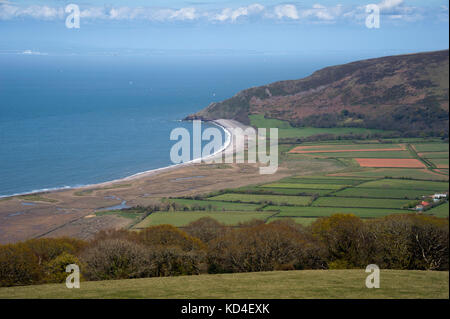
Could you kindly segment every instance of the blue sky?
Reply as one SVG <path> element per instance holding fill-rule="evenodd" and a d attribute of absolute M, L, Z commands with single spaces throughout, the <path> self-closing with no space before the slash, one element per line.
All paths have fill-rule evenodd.
<path fill-rule="evenodd" d="M 448 48 L 448 1 L 438 0 L 331 0 L 291 2 L 271 0 L 242 0 L 220 1 L 192 0 L 82 0 L 78 1 L 52 0 L 0 0 L 0 52 L 23 52 L 33 54 L 91 54 L 101 52 L 120 54 L 168 50 L 183 52 L 196 52 L 203 51 L 215 53 L 234 52 L 286 53 L 301 52 L 346 52 L 401 53 L 442 49 Z M 377 3 L 381 10 L 381 25 L 379 29 L 368 29 L 365 25 L 365 4 Z M 63 9 L 70 3 L 79 5 L 81 12 L 81 29 L 66 29 L 65 24 L 66 14 Z"/>

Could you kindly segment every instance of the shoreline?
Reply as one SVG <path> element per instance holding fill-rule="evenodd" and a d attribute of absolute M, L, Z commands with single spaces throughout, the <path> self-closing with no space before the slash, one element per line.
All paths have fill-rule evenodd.
<path fill-rule="evenodd" d="M 0 200 L 5 199 L 10 199 L 16 197 L 33 195 L 53 193 L 71 190 L 80 190 L 108 186 L 117 183 L 136 180 L 136 179 L 151 176 L 159 173 L 168 171 L 179 168 L 201 163 L 207 159 L 211 159 L 226 152 L 232 143 L 231 144 L 232 135 L 230 131 L 234 126 L 229 124 L 234 121 L 238 125 L 244 125 L 236 121 L 224 119 L 217 119 L 219 120 L 206 121 L 202 121 L 211 123 L 223 129 L 226 135 L 224 143 L 220 149 L 214 153 L 207 156 L 194 159 L 184 163 L 174 164 L 141 172 L 136 173 L 125 177 L 99 183 L 76 186 L 64 186 L 38 190 L 8 195 L 0 195 Z"/>

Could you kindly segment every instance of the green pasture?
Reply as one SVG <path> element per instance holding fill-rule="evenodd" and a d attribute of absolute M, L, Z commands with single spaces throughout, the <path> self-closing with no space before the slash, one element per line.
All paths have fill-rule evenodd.
<path fill-rule="evenodd" d="M 428 214 L 433 215 L 437 217 L 441 217 L 445 218 L 446 216 L 448 219 L 449 215 L 449 202 L 442 204 L 431 209 L 426 211 L 425 213 Z"/>
<path fill-rule="evenodd" d="M 418 153 L 419 152 L 449 152 L 449 144 L 447 143 L 423 143 L 425 144 L 419 143 L 421 144 L 414 144 L 414 146 Z"/>
<path fill-rule="evenodd" d="M 187 225 L 192 222 L 204 217 L 209 217 L 227 225 L 234 225 L 256 219 L 265 220 L 273 214 L 269 212 L 247 212 L 249 211 L 237 212 L 232 211 L 222 212 L 188 211 L 177 211 L 173 212 L 155 212 L 146 217 L 145 219 L 133 227 L 135 230 L 157 225 L 168 224 L 178 227 L 182 227 Z"/>
<path fill-rule="evenodd" d="M 300 154 L 292 153 L 291 156 L 298 156 L 296 155 L 303 156 L 323 157 L 338 158 L 375 158 L 398 159 L 405 159 L 412 158 L 412 154 L 408 151 L 374 151 L 362 152 L 356 151 L 354 152 L 322 152 L 314 153 Z"/>
<path fill-rule="evenodd" d="M 311 200 L 311 196 L 293 196 L 271 195 L 245 194 L 228 193 L 208 198 L 208 200 L 219 201 L 235 202 L 254 203 L 263 203 L 270 202 L 279 205 L 298 205 L 303 206 L 309 204 Z"/>
<path fill-rule="evenodd" d="M 421 181 L 401 179 L 383 179 L 381 180 L 371 181 L 360 184 L 355 187 L 370 188 L 393 188 L 402 189 L 423 190 L 432 191 L 430 192 L 437 191 L 445 191 L 449 189 L 449 185 L 447 182 L 427 181 Z"/>
<path fill-rule="evenodd" d="M 340 189 L 347 185 L 325 184 L 319 184 L 299 183 L 272 183 L 264 185 L 260 187 L 277 188 L 287 188 L 294 189 L 292 188 L 305 189 L 318 189 L 331 190 L 335 190 Z"/>
<path fill-rule="evenodd" d="M 312 203 L 312 206 L 338 207 L 353 207 L 376 208 L 382 208 L 401 209 L 403 205 L 407 204 L 411 202 L 411 200 L 401 199 L 381 199 L 367 198 L 363 198 L 335 197 L 320 197 Z"/>
<path fill-rule="evenodd" d="M 380 198 L 405 199 L 421 199 L 425 195 L 430 195 L 429 192 L 420 190 L 408 189 L 397 189 L 387 188 L 389 189 L 381 188 L 378 189 L 374 188 L 347 188 L 339 191 L 332 194 L 333 196 L 344 197 L 357 197 Z"/>
<path fill-rule="evenodd" d="M 248 203 L 236 203 L 220 201 L 206 200 L 177 199 L 170 199 L 170 201 L 183 205 L 185 205 L 191 208 L 201 208 L 207 210 L 211 210 L 222 211 L 220 210 L 229 211 L 254 211 L 258 209 L 261 205 L 252 204 Z"/>
<path fill-rule="evenodd" d="M 330 216 L 334 214 L 353 214 L 362 218 L 377 218 L 393 214 L 402 214 L 409 213 L 409 211 L 393 209 L 373 208 L 332 207 L 317 207 L 313 206 L 307 207 L 278 206 L 277 206 L 268 206 L 264 208 L 264 211 L 268 211 L 279 212 L 275 217 L 325 217 Z"/>

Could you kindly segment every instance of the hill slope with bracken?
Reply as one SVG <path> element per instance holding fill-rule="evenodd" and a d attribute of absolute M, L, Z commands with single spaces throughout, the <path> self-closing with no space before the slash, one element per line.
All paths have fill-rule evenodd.
<path fill-rule="evenodd" d="M 283 81 L 244 90 L 222 102 L 210 104 L 207 108 L 186 118 L 209 120 L 224 118 L 234 119 L 248 124 L 250 114 L 262 114 L 267 118 L 287 120 L 294 126 L 335 127 L 343 126 L 398 130 L 411 134 L 424 133 L 435 135 L 448 135 L 449 103 L 449 50 L 385 57 L 360 61 L 324 68 L 303 79 Z"/>

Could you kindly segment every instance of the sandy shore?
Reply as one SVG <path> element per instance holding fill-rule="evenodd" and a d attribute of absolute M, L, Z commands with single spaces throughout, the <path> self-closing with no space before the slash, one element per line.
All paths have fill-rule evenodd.
<path fill-rule="evenodd" d="M 223 129 L 226 135 L 223 147 L 215 153 L 203 158 L 198 159 L 194 159 L 188 162 L 171 165 L 165 167 L 153 169 L 138 173 L 122 178 L 109 181 L 75 187 L 65 187 L 39 190 L 31 192 L 26 192 L 18 194 L 0 196 L 0 200 L 4 199 L 30 195 L 35 195 L 58 192 L 69 190 L 86 190 L 96 188 L 107 187 L 119 183 L 127 182 L 142 178 L 148 177 L 160 173 L 193 165 L 208 160 L 212 160 L 221 158 L 226 154 L 233 152 L 231 140 L 236 137 L 232 135 L 233 130 L 238 127 L 245 130 L 248 126 L 234 120 L 222 119 L 210 121 Z"/>
<path fill-rule="evenodd" d="M 232 139 L 236 139 L 237 137 L 233 135 L 234 129 L 239 128 L 245 130 L 248 126 L 234 120 L 222 119 L 211 121 L 223 129 L 226 135 L 225 142 L 222 148 L 213 154 L 203 158 L 199 159 L 194 159 L 188 162 L 177 164 L 172 165 L 160 168 L 150 170 L 134 174 L 130 176 L 115 180 L 111 181 L 83 186 L 75 189 L 86 189 L 102 187 L 107 187 L 117 183 L 129 182 L 137 179 L 152 176 L 156 174 L 166 172 L 177 169 L 194 165 L 207 160 L 217 160 L 235 151 L 241 151 L 241 149 L 233 149 Z"/>

